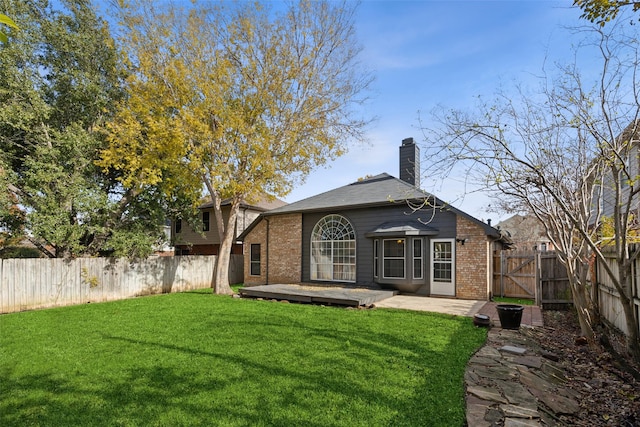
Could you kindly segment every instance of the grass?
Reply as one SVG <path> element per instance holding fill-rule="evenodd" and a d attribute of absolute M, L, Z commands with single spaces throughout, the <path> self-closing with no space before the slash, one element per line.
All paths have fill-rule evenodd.
<path fill-rule="evenodd" d="M 534 305 L 534 300 L 530 299 L 515 298 L 505 297 L 493 297 L 493 301 L 496 302 L 504 304 L 530 305 Z"/>
<path fill-rule="evenodd" d="M 376 426 L 399 425 L 462 426 L 464 422 L 464 395 L 463 376 L 467 359 L 486 339 L 486 330 L 473 327 L 471 319 L 444 315 L 396 310 L 358 310 L 249 300 L 218 296 L 206 291 L 175 294 L 4 315 L 0 316 L 0 426 L 293 426 Z"/>

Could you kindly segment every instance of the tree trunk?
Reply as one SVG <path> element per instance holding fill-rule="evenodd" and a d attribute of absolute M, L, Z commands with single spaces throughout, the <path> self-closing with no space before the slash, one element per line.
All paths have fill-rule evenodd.
<path fill-rule="evenodd" d="M 572 279 L 570 279 L 572 293 L 573 295 L 573 301 L 576 311 L 581 331 L 581 334 L 591 342 L 595 336 L 593 324 L 593 319 L 591 307 L 588 296 L 585 295 L 585 291 L 586 287 L 582 284 L 574 284 Z"/>
<path fill-rule="evenodd" d="M 592 299 L 589 294 L 588 286 L 589 263 L 581 263 L 580 259 L 576 259 L 573 263 L 567 262 L 565 265 L 567 269 L 569 282 L 572 293 L 572 298 L 577 315 L 582 335 L 592 343 L 595 336 L 594 327 L 594 308 Z"/>
<path fill-rule="evenodd" d="M 229 216 L 224 232 L 216 262 L 213 285 L 213 292 L 216 294 L 233 294 L 229 281 L 229 271 L 230 257 L 236 231 L 236 220 L 240 204 L 239 199 L 234 199 L 231 204 Z"/>

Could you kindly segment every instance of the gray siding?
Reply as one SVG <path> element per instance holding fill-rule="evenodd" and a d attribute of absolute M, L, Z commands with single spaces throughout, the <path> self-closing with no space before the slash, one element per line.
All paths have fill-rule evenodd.
<path fill-rule="evenodd" d="M 364 209 L 341 210 L 309 213 L 303 214 L 302 235 L 302 281 L 310 281 L 310 236 L 315 225 L 324 215 L 335 214 L 342 215 L 350 221 L 356 231 L 356 282 L 360 285 L 376 286 L 373 275 L 373 239 L 365 237 L 365 234 L 374 230 L 383 223 L 391 221 L 405 221 L 411 219 L 430 218 L 431 213 L 421 212 L 411 213 L 411 209 L 404 204 L 392 205 L 391 203 L 389 207 L 380 207 Z M 438 230 L 439 234 L 434 238 L 456 238 L 456 215 L 450 211 L 436 212 L 435 218 L 428 225 Z M 428 281 L 429 241 L 426 237 L 424 249 L 425 264 L 423 274 L 425 285 Z"/>

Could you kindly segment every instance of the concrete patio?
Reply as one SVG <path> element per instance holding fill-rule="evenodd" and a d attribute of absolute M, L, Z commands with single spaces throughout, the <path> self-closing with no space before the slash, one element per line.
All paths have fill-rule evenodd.
<path fill-rule="evenodd" d="M 472 317 L 476 314 L 488 315 L 494 327 L 501 327 L 496 307 L 499 303 L 483 301 L 408 295 L 397 295 L 396 291 L 366 288 L 349 285 L 288 284 L 275 284 L 241 288 L 239 293 L 244 297 L 273 299 L 309 303 L 351 306 L 369 306 L 373 304 L 376 307 L 412 310 L 442 313 L 468 317 Z M 540 308 L 536 306 L 524 306 L 521 324 L 527 326 L 543 326 L 542 315 Z"/>

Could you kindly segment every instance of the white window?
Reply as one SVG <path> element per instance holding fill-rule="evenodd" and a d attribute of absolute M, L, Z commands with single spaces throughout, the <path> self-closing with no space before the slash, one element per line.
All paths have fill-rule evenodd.
<path fill-rule="evenodd" d="M 383 242 L 383 278 L 392 278 L 397 279 L 405 277 L 405 239 L 385 239 Z"/>
<path fill-rule="evenodd" d="M 379 240 L 375 238 L 374 243 L 374 261 L 373 259 L 374 265 L 374 277 L 377 278 L 379 277 Z"/>
<path fill-rule="evenodd" d="M 250 276 L 260 276 L 261 272 L 261 244 L 250 244 Z"/>
<path fill-rule="evenodd" d="M 413 239 L 413 279 L 423 279 L 423 251 L 422 246 L 423 248 L 422 242 L 423 243 L 422 239 Z"/>
<path fill-rule="evenodd" d="M 322 218 L 315 226 L 311 235 L 311 280 L 318 280 L 352 282 L 356 282 L 356 248 L 355 233 L 351 224 L 345 217 L 338 215 L 329 215 Z"/>

